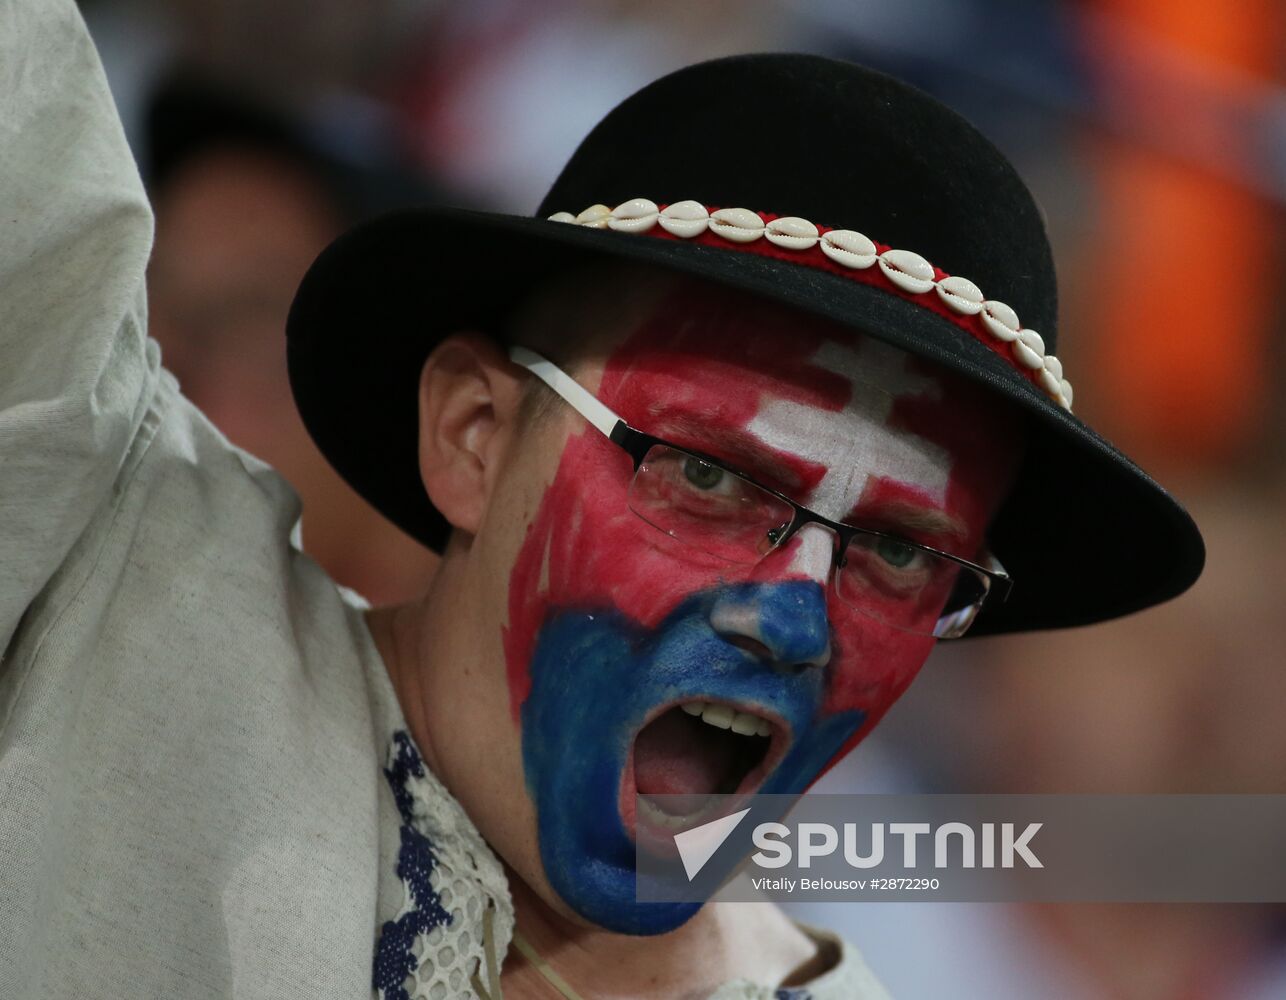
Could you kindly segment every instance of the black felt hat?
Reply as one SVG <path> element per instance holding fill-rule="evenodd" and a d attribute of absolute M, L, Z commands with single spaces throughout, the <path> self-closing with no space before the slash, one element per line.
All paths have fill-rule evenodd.
<path fill-rule="evenodd" d="M 590 255 L 645 262 L 748 291 L 855 328 L 952 370 L 1015 403 L 1028 417 L 1030 446 L 1020 477 L 988 534 L 991 548 L 1015 580 L 1008 602 L 984 608 L 970 635 L 1084 624 L 1139 610 L 1179 594 L 1197 578 L 1204 562 L 1204 544 L 1190 516 L 1165 490 L 1069 412 L 1073 367 L 1048 359 L 1056 350 L 1056 282 L 1045 229 L 1032 197 L 1005 158 L 967 122 L 935 100 L 904 83 L 849 63 L 802 55 L 752 55 L 697 64 L 658 80 L 619 105 L 584 140 L 532 218 L 437 208 L 405 210 L 350 231 L 320 255 L 300 286 L 288 323 L 289 368 L 297 405 L 314 439 L 339 472 L 385 515 L 431 548 L 441 548 L 449 527 L 424 494 L 417 465 L 417 383 L 423 360 L 440 338 L 457 329 L 498 330 L 509 310 L 542 278 Z"/>

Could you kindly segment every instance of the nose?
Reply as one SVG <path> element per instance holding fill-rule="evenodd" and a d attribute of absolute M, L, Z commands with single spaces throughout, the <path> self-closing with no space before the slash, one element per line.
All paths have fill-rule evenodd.
<path fill-rule="evenodd" d="M 731 591 L 717 600 L 710 614 L 710 622 L 715 631 L 728 642 L 750 652 L 776 668 L 799 671 L 813 667 L 824 667 L 830 659 L 830 633 L 825 588 L 815 580 L 793 580 L 751 584 Z"/>

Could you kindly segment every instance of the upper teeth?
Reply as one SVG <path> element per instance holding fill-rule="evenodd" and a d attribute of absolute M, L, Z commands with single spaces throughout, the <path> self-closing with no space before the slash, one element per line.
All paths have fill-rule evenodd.
<path fill-rule="evenodd" d="M 700 717 L 704 722 L 722 729 L 730 729 L 734 732 L 745 735 L 771 736 L 771 725 L 767 719 L 750 713 L 740 712 L 727 705 L 695 700 L 682 704 L 682 710 L 692 716 Z"/>

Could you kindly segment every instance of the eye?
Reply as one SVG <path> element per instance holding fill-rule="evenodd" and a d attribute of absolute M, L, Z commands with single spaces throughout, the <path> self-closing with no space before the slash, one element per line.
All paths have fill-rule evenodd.
<path fill-rule="evenodd" d="M 917 554 L 917 550 L 910 545 L 888 538 L 879 538 L 875 546 L 875 550 L 879 557 L 891 566 L 898 569 L 906 568 L 913 562 Z"/>
<path fill-rule="evenodd" d="M 683 463 L 683 469 L 686 479 L 700 490 L 712 490 L 722 482 L 726 474 L 722 469 L 688 456 Z"/>

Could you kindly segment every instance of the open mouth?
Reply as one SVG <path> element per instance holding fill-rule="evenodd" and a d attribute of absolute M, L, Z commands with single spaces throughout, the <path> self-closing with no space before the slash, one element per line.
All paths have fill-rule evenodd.
<path fill-rule="evenodd" d="M 647 832 L 668 840 L 673 833 L 704 822 L 712 795 L 752 794 L 783 755 L 787 739 L 785 726 L 750 706 L 700 700 L 692 700 L 663 708 L 640 729 L 635 738 L 622 781 L 621 810 L 628 831 Z M 638 796 L 638 808 L 635 816 L 635 791 Z"/>

